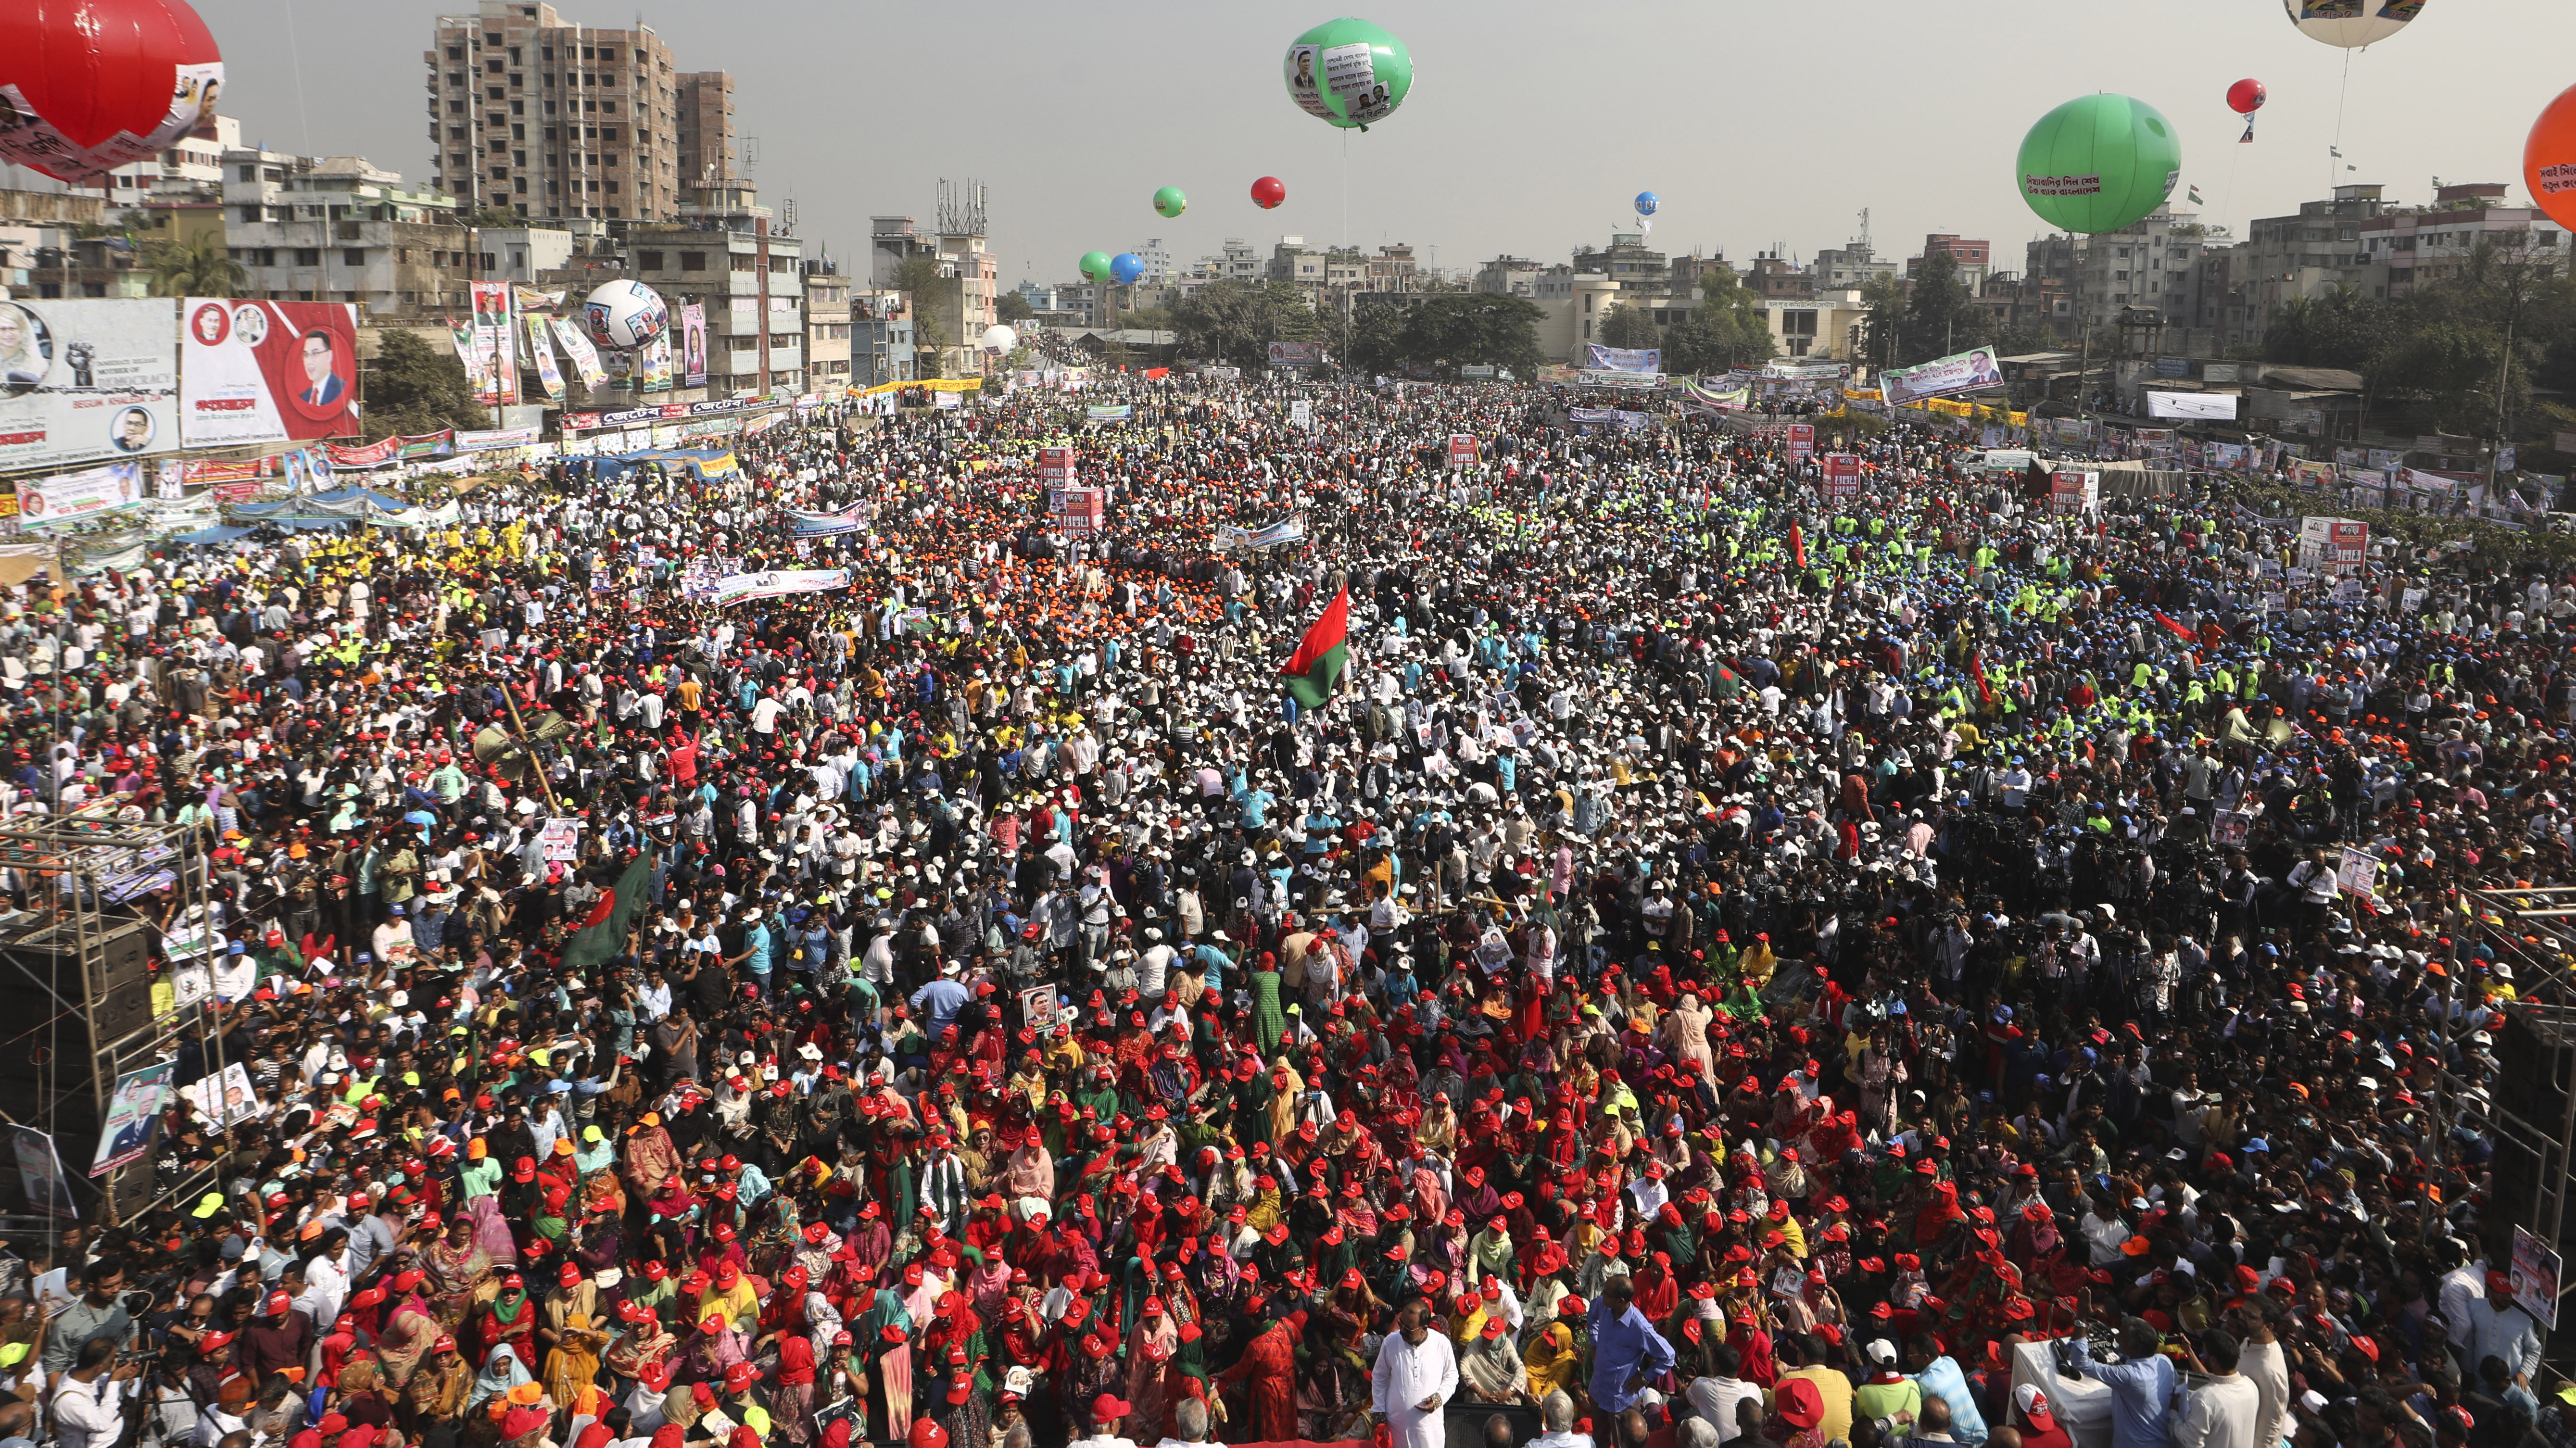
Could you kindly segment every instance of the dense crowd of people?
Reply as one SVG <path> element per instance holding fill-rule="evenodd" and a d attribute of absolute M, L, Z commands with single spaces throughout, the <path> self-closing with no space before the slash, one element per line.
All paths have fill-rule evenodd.
<path fill-rule="evenodd" d="M 135 1423 L 216 1448 L 988 1445 L 1384 1441 L 2005 1448 L 2556 1448 L 2574 1416 L 2506 1269 L 2520 1212 L 2483 1113 L 2523 944 L 2468 892 L 2566 876 L 2573 585 L 2391 546 L 2338 571 L 2297 555 L 2295 526 L 2209 494 L 2121 499 L 2073 516 L 1919 426 L 1858 437 L 1860 496 L 1833 500 L 1782 432 L 1699 418 L 1591 433 L 1518 387 L 1302 390 L 1164 379 L 888 419 L 805 415 L 702 465 L 588 460 L 469 491 L 453 527 L 251 539 L 17 599 L 0 651 L 64 664 L 9 700 L 11 808 L 188 823 L 213 854 L 216 953 L 159 952 L 190 1025 L 151 1160 L 167 1202 L 140 1220 L 67 1232 L 0 1316 L 0 1432 L 90 1448 Z M 1035 452 L 1062 445 L 1110 499 L 1100 535 L 1054 532 Z M 1347 661 L 1311 705 L 1282 689 L 1281 665 L 1345 598 Z M 848 570 L 845 587 L 717 603 L 719 579 L 781 569 Z M 1302 542 L 1220 553 L 1217 529 L 1294 518 Z M 158 942 L 195 939 L 174 898 L 144 899 Z M 53 880 L 10 877 L 28 909 L 62 908 Z M 1103 390 L 1137 404 L 1123 424 L 1081 422 Z"/>

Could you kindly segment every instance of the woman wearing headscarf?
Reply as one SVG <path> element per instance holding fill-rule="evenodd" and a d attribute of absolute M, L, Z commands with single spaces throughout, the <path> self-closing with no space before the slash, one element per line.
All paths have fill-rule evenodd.
<path fill-rule="evenodd" d="M 817 1357 L 812 1340 L 801 1336 L 786 1336 L 778 1341 L 778 1375 L 771 1392 L 770 1408 L 775 1428 L 786 1443 L 800 1448 L 811 1440 Z"/>
<path fill-rule="evenodd" d="M 461 1216 L 448 1223 L 444 1235 L 422 1251 L 432 1313 L 451 1332 L 462 1326 L 485 1286 L 494 1280 L 494 1262 L 477 1240 L 473 1221 Z"/>
<path fill-rule="evenodd" d="M 599 1354 L 609 1335 L 594 1329 L 589 1315 L 577 1312 L 566 1315 L 545 1363 L 544 1383 L 549 1396 L 558 1404 L 578 1415 L 590 1410 L 592 1417 L 599 1414 L 586 1406 L 586 1400 L 598 1393 L 596 1382 L 601 1364 Z"/>
<path fill-rule="evenodd" d="M 473 1320 L 474 1339 L 488 1355 L 500 1345 L 507 1344 L 515 1348 L 515 1356 L 523 1363 L 534 1355 L 535 1332 L 541 1317 L 517 1272 L 511 1272 L 501 1279 L 499 1292 L 492 1301 L 477 1312 Z"/>
<path fill-rule="evenodd" d="M 388 1310 L 374 1340 L 390 1383 L 398 1390 L 406 1386 L 443 1331 L 423 1294 L 425 1275 L 417 1269 L 408 1269 L 396 1275 L 391 1282 L 399 1297 Z"/>
<path fill-rule="evenodd" d="M 1235 1364 L 1215 1375 L 1218 1383 L 1242 1383 L 1247 1393 L 1252 1436 L 1261 1441 L 1284 1441 L 1296 1438 L 1295 1371 L 1296 1332 L 1288 1319 L 1269 1319 L 1249 1341 Z"/>
<path fill-rule="evenodd" d="M 469 1412 L 487 1405 L 492 1399 L 507 1394 L 511 1388 L 534 1381 L 512 1344 L 504 1342 L 493 1346 L 474 1380 L 464 1406 Z"/>
<path fill-rule="evenodd" d="M 463 1361 L 453 1337 L 441 1333 L 434 1340 L 427 1358 L 416 1368 L 403 1388 L 396 1415 L 408 1434 L 417 1438 L 435 1425 L 454 1422 L 484 1392 L 483 1380 Z M 493 1392 L 505 1392 L 510 1383 L 498 1379 Z"/>

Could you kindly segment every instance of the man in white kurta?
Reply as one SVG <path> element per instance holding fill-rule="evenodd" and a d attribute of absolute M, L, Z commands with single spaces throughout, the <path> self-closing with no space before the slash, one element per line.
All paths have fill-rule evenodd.
<path fill-rule="evenodd" d="M 1372 1375 L 1373 1410 L 1388 1426 L 1391 1448 L 1445 1448 L 1445 1403 L 1458 1391 L 1459 1377 L 1452 1344 L 1446 1335 L 1429 1331 L 1423 1303 L 1418 1300 L 1405 1308 L 1397 1329 L 1383 1340 Z"/>

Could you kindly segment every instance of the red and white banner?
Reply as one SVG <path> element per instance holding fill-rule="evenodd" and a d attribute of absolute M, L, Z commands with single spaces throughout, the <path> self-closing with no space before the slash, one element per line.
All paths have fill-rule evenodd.
<path fill-rule="evenodd" d="M 1815 430 L 1812 424 L 1790 424 L 1787 429 L 1788 453 L 1793 464 L 1805 461 L 1814 455 Z"/>
<path fill-rule="evenodd" d="M 1068 447 L 1041 447 L 1038 451 L 1038 474 L 1041 485 L 1051 491 L 1070 488 L 1075 485 L 1075 471 L 1074 450 Z"/>
<path fill-rule="evenodd" d="M 1821 460 L 1823 482 L 1822 495 L 1826 504 L 1857 502 L 1861 495 L 1861 460 L 1857 455 L 1837 453 L 1824 455 Z"/>
<path fill-rule="evenodd" d="M 1478 457 L 1478 441 L 1472 434 L 1453 434 L 1448 438 L 1447 447 L 1448 465 L 1455 470 L 1474 466 Z"/>
<path fill-rule="evenodd" d="M 181 440 L 186 447 L 225 446 L 355 435 L 359 431 L 356 407 L 359 382 L 354 305 L 189 298 L 182 309 Z"/>

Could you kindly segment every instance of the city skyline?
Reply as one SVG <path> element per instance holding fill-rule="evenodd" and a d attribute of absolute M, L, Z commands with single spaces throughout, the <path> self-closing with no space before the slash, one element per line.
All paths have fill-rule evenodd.
<path fill-rule="evenodd" d="M 843 45 L 848 14 L 800 0 L 769 0 L 755 29 L 734 12 L 641 13 L 688 71 L 726 70 L 737 81 L 737 136 L 768 206 L 797 200 L 801 234 L 853 265 L 873 214 L 931 215 L 937 179 L 973 176 L 990 186 L 1001 284 L 1069 282 L 1082 251 L 1127 249 L 1161 235 L 1178 271 L 1237 236 L 1265 251 L 1283 234 L 1317 245 L 1412 243 L 1423 263 L 1456 273 L 1502 253 L 1555 262 L 1634 223 L 1627 199 L 1650 188 L 1664 200 L 1650 244 L 1744 261 L 1777 245 L 1799 261 L 1854 238 L 1865 207 L 1880 256 L 1911 256 L 1932 231 L 1992 239 L 1997 270 L 2019 270 L 2023 241 L 2046 231 L 2011 189 L 2011 164 L 2023 130 L 2055 103 L 2092 89 L 2122 89 L 2163 109 L 2185 141 L 2176 205 L 2197 185 L 2202 219 L 2242 237 L 2247 223 L 2358 181 L 2409 204 L 2430 201 L 2432 182 L 2506 181 L 2519 204 L 2522 134 L 2566 78 L 2544 59 L 2566 18 L 2536 3 L 2435 4 L 2391 41 L 2347 56 L 2297 33 L 2273 0 L 2202 4 L 2193 23 L 2158 26 L 2041 0 L 1997 0 L 1965 28 L 1958 12 L 1830 1 L 1795 7 L 1614 3 L 1560 34 L 1561 12 L 1512 2 L 1475 11 L 1393 0 L 1368 11 L 1413 50 L 1418 81 L 1404 108 L 1365 134 L 1336 133 L 1290 104 L 1276 70 L 1288 39 L 1326 14 L 1272 4 L 1221 12 L 1156 2 L 1135 8 L 1114 32 L 1046 6 L 1003 6 L 1003 39 L 956 66 L 917 63 L 957 37 L 938 11 L 871 15 Z M 200 9 L 228 53 L 227 111 L 272 149 L 361 156 L 425 185 L 432 171 L 416 90 L 437 15 L 465 8 L 358 0 L 321 15 L 290 0 L 203 0 Z M 1633 74 L 1638 92 L 1623 99 L 1534 105 L 1525 40 L 1544 37 L 1551 74 Z M 1105 62 L 1154 81 L 1155 104 L 1093 116 L 1111 91 L 1086 77 Z M 2250 74 L 2270 87 L 2254 145 L 2240 145 L 2225 86 Z M 1658 86 L 1649 62 L 1674 55 L 1706 57 L 1710 72 Z M 1287 181 L 1288 203 L 1265 213 L 1245 193 L 1262 174 Z M 2422 126 L 2431 87 L 2474 72 L 2475 89 L 2439 98 L 2440 126 Z M 565 21 L 623 27 L 638 18 L 570 1 Z M 1183 218 L 1157 217 L 1148 198 L 1167 183 L 1191 195 Z M 1965 68 L 1924 74 L 1947 46 Z"/>

